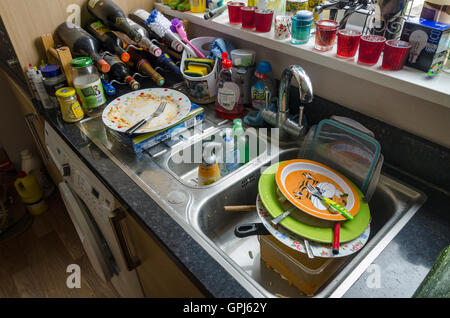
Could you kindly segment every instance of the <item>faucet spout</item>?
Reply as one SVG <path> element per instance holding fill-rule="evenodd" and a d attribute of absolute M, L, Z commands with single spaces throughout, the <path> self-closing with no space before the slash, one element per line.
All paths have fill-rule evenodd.
<path fill-rule="evenodd" d="M 297 65 L 291 65 L 284 70 L 282 74 L 279 91 L 279 99 L 278 112 L 288 112 L 289 104 L 289 90 L 292 77 L 294 77 L 299 87 L 299 91 L 300 99 L 302 103 L 308 103 L 312 102 L 313 98 L 313 90 L 311 81 L 309 77 L 303 69 L 303 68 Z"/>

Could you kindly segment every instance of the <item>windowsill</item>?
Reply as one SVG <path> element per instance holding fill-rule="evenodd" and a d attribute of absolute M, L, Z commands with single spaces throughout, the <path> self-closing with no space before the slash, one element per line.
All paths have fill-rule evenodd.
<path fill-rule="evenodd" d="M 450 108 L 450 75 L 444 72 L 431 79 L 426 78 L 426 73 L 413 68 L 407 67 L 399 71 L 386 71 L 381 68 L 381 57 L 378 64 L 373 66 L 367 66 L 356 63 L 356 59 L 345 60 L 336 57 L 336 45 L 332 51 L 321 53 L 314 49 L 314 37 L 312 37 L 308 43 L 303 45 L 293 45 L 287 40 L 274 40 L 273 27 L 270 33 L 260 33 L 243 30 L 240 26 L 231 25 L 228 21 L 228 13 L 226 12 L 212 20 L 205 20 L 202 13 L 183 12 L 172 10 L 168 7 L 160 3 L 155 3 L 155 7 L 162 12 L 171 16 L 187 20 L 194 24 L 233 36 L 278 52 L 303 59 L 312 63 L 318 64 L 331 69 L 342 72 L 367 81 L 392 89 Z"/>

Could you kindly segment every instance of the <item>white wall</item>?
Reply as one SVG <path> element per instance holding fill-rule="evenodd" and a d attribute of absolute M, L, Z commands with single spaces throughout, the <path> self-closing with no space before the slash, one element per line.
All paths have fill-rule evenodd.
<path fill-rule="evenodd" d="M 209 36 L 222 37 L 230 41 L 238 48 L 253 48 L 257 53 L 257 61 L 266 60 L 271 62 L 274 72 L 274 76 L 279 79 L 282 71 L 287 65 L 297 64 L 303 67 L 309 75 L 313 83 L 314 92 L 316 95 L 367 115 L 389 124 L 407 131 L 444 146 L 450 148 L 450 109 L 404 93 L 374 84 L 337 71 L 331 70 L 322 66 L 302 60 L 301 56 L 293 57 L 244 41 L 231 35 L 220 33 L 213 30 L 202 28 L 192 23 L 188 25 L 191 38 L 199 36 Z"/>

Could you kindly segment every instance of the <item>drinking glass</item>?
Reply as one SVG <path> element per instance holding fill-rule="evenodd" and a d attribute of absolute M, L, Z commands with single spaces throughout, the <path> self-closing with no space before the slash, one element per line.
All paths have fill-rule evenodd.
<path fill-rule="evenodd" d="M 382 36 L 376 35 L 365 35 L 361 37 L 358 58 L 358 62 L 369 65 L 373 65 L 377 63 L 386 42 L 386 38 Z"/>
<path fill-rule="evenodd" d="M 271 28 L 272 24 L 273 16 L 273 11 L 268 9 L 257 9 L 255 12 L 255 27 L 257 32 L 269 32 Z"/>
<path fill-rule="evenodd" d="M 255 6 L 243 6 L 245 7 L 241 7 L 242 23 L 242 28 L 249 29 L 254 29 L 255 27 L 255 11 L 257 7 Z"/>
<path fill-rule="evenodd" d="M 387 40 L 384 49 L 382 64 L 382 68 L 390 70 L 398 70 L 402 69 L 405 62 L 408 56 L 411 46 L 412 45 L 408 42 L 400 40 Z"/>
<path fill-rule="evenodd" d="M 229 22 L 232 24 L 240 24 L 242 19 L 241 12 L 241 7 L 244 7 L 246 3 L 240 2 L 231 1 L 227 3 L 228 9 L 229 18 Z"/>
<path fill-rule="evenodd" d="M 274 33 L 275 39 L 281 40 L 288 39 L 291 35 L 291 17 L 289 16 L 283 15 L 279 15 L 275 17 L 275 31 Z"/>
<path fill-rule="evenodd" d="M 316 22 L 315 49 L 321 51 L 328 51 L 332 49 L 335 41 L 337 30 L 339 24 L 337 21 L 329 20 L 320 20 Z"/>
<path fill-rule="evenodd" d="M 355 56 L 360 40 L 362 33 L 359 31 L 347 29 L 343 29 L 338 31 L 337 38 L 337 56 L 343 58 L 351 58 Z"/>

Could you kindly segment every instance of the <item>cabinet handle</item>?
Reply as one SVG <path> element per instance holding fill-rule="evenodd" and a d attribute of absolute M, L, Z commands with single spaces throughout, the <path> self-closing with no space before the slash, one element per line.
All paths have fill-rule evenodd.
<path fill-rule="evenodd" d="M 121 249 L 126 262 L 127 267 L 129 271 L 133 270 L 142 263 L 137 256 L 132 256 L 130 251 L 129 246 L 122 229 L 121 221 L 126 218 L 126 213 L 120 208 L 115 209 L 109 217 Z"/>

